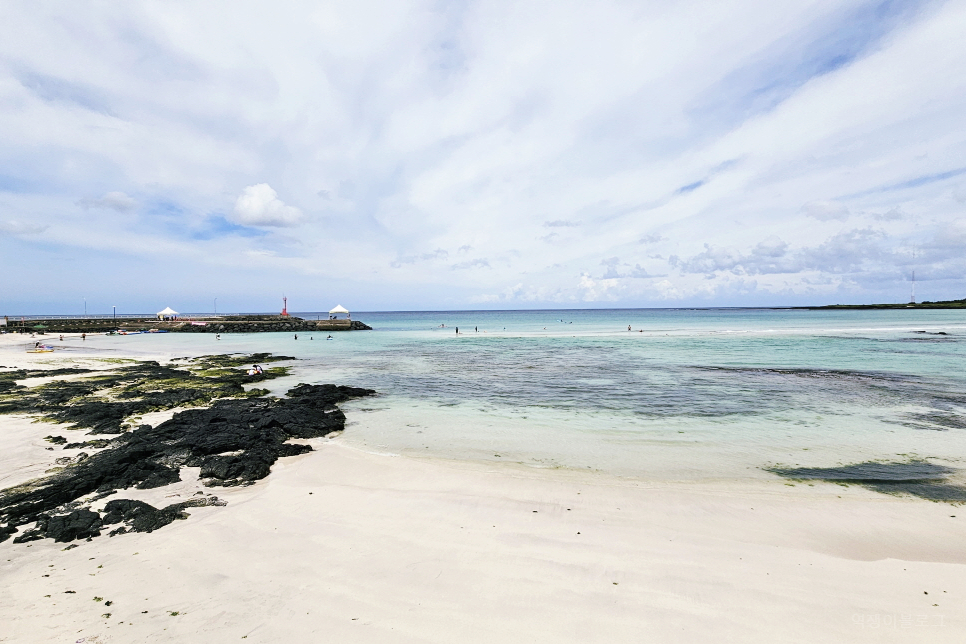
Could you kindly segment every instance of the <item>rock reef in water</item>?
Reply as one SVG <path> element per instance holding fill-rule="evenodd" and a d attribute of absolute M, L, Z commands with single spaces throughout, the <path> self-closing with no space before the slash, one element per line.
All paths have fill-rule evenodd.
<path fill-rule="evenodd" d="M 320 437 L 344 429 L 345 415 L 336 405 L 352 398 L 374 394 L 373 390 L 341 386 L 300 384 L 288 392 L 287 398 L 257 397 L 217 399 L 210 407 L 183 411 L 155 427 L 144 425 L 108 440 L 99 439 L 71 445 L 105 448 L 85 458 L 75 458 L 62 469 L 39 479 L 0 492 L 0 538 L 2 542 L 28 523 L 36 524 L 13 541 L 17 542 L 46 538 L 63 541 L 100 536 L 103 526 L 125 523 L 110 534 L 132 531 L 150 532 L 186 515 L 185 508 L 219 503 L 216 497 L 196 498 L 159 509 L 139 501 L 116 499 L 107 504 L 102 515 L 86 506 L 96 499 L 80 500 L 95 493 L 98 499 L 124 488 L 152 489 L 180 481 L 180 467 L 199 467 L 202 481 L 207 486 L 247 485 L 268 475 L 277 458 L 311 452 L 311 446 L 287 441 Z M 87 411 L 70 414 L 70 398 L 48 408 L 44 394 L 27 394 L 27 404 L 57 420 L 73 419 L 97 432 L 104 430 L 101 418 L 81 400 L 76 404 Z M 163 374 L 163 379 L 197 378 L 233 382 L 234 374 Z M 151 362 L 122 370 L 128 377 L 145 369 L 156 375 L 165 368 Z M 146 379 L 135 384 L 146 394 L 161 394 Z M 109 414 L 110 427 L 120 429 L 125 414 Z M 225 367 L 207 362 L 206 366 L 216 371 Z M 84 380 L 72 392 L 85 390 Z M 250 363 L 252 356 L 244 356 L 245 363 Z"/>

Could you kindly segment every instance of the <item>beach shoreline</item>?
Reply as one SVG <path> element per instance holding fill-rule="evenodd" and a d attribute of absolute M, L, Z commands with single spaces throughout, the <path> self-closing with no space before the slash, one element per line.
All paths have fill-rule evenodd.
<path fill-rule="evenodd" d="M 966 632 L 965 511 L 958 506 L 825 483 L 791 484 L 778 479 L 673 483 L 562 468 L 540 469 L 523 465 L 368 452 L 348 444 L 344 437 L 309 439 L 313 452 L 279 459 L 268 477 L 246 487 L 212 489 L 228 506 L 189 508 L 190 517 L 154 532 L 101 536 L 70 549 L 49 539 L 23 544 L 0 543 L 0 642 L 118 642 L 344 640 L 353 642 L 876 641 L 959 642 Z M 41 472 L 65 452 L 42 441 L 53 426 L 23 417 L 1 417 L 3 465 L 19 482 Z M 109 368 L 96 351 L 22 355 L 22 346 L 3 337 L 0 364 L 49 368 L 67 361 Z M 190 497 L 203 488 L 190 467 L 177 484 L 145 491 L 126 490 L 123 496 L 162 505 Z M 142 354 L 111 359 L 146 359 Z"/>

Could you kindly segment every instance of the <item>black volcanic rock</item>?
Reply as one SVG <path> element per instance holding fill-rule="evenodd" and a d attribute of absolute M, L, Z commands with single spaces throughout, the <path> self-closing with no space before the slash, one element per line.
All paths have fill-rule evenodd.
<path fill-rule="evenodd" d="M 258 353 L 249 355 L 203 356 L 180 368 L 164 365 L 151 361 L 122 366 L 108 373 L 97 373 L 86 379 L 66 381 L 56 380 L 29 389 L 15 384 L 15 380 L 31 377 L 89 373 L 89 370 L 62 369 L 45 372 L 40 370 L 0 373 L 0 383 L 6 382 L 11 386 L 0 390 L 0 413 L 39 413 L 47 420 L 60 423 L 71 423 L 76 428 L 89 428 L 93 434 L 120 434 L 126 430 L 125 418 L 164 409 L 205 405 L 216 399 L 258 397 L 268 392 L 260 389 L 245 389 L 250 385 L 287 374 L 285 367 L 269 368 L 257 375 L 248 375 L 246 370 L 231 367 L 295 359 L 290 357 Z"/>
<path fill-rule="evenodd" d="M 130 487 L 145 489 L 159 487 L 178 481 L 180 467 L 199 467 L 205 485 L 247 485 L 268 475 L 276 459 L 311 451 L 311 446 L 287 443 L 288 439 L 321 437 L 344 428 L 345 416 L 335 405 L 349 399 L 374 394 L 373 390 L 331 385 L 299 385 L 288 392 L 288 398 L 217 399 L 209 408 L 186 410 L 155 427 L 145 425 L 111 439 L 107 448 L 43 478 L 0 492 L 0 519 L 13 527 L 36 521 L 36 527 L 18 536 L 15 543 L 46 537 L 65 540 L 96 535 L 101 524 L 129 521 L 133 530 L 149 531 L 182 517 L 184 508 L 206 503 L 202 498 L 158 509 L 140 502 L 119 499 L 108 502 L 103 520 L 96 512 L 68 507 L 82 497 L 95 492 L 103 494 Z"/>
<path fill-rule="evenodd" d="M 45 536 L 59 542 L 67 542 L 77 539 L 92 537 L 101 535 L 99 529 L 102 523 L 99 513 L 81 507 L 67 515 L 51 516 L 47 521 Z"/>
<path fill-rule="evenodd" d="M 0 542 L 4 541 L 17 532 L 17 527 L 10 525 L 6 526 L 0 526 Z"/>

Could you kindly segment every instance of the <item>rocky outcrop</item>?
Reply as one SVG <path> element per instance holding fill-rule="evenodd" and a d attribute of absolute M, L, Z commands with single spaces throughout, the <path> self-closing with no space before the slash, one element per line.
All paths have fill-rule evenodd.
<path fill-rule="evenodd" d="M 98 536 L 102 525 L 127 521 L 127 530 L 151 531 L 181 517 L 183 510 L 199 500 L 157 509 L 137 501 L 119 500 L 107 503 L 104 517 L 89 508 L 78 507 L 78 500 L 95 493 L 100 496 L 129 487 L 144 489 L 160 487 L 180 480 L 180 467 L 200 467 L 203 483 L 208 486 L 248 485 L 268 475 L 276 459 L 311 451 L 311 446 L 287 441 L 319 437 L 344 429 L 345 415 L 336 405 L 349 399 L 374 394 L 373 390 L 341 386 L 300 384 L 288 392 L 288 398 L 219 399 L 210 408 L 186 410 L 155 427 L 143 425 L 112 440 L 109 447 L 43 478 L 0 492 L 0 520 L 8 525 L 0 530 L 0 542 L 10 536 L 20 526 L 35 522 L 35 526 L 14 540 L 18 542 L 47 537 L 62 541 Z"/>
<path fill-rule="evenodd" d="M 88 428 L 99 434 L 118 434 L 126 430 L 125 419 L 148 412 L 179 407 L 203 405 L 220 398 L 261 396 L 266 390 L 245 387 L 287 374 L 285 367 L 265 368 L 261 374 L 250 375 L 243 369 L 231 368 L 295 359 L 291 357 L 259 353 L 248 355 L 218 356 L 203 356 L 181 366 L 164 365 L 151 361 L 120 367 L 110 373 L 69 381 L 57 380 L 29 389 L 17 384 L 16 380 L 43 375 L 57 375 L 67 370 L 14 370 L 0 374 L 0 382 L 5 382 L 10 386 L 0 389 L 0 413 L 39 413 L 46 420 L 61 423 L 71 423 L 76 428 Z M 67 443 L 63 436 L 50 436 L 46 439 L 55 444 Z M 70 370 L 71 373 L 91 373 L 90 370 Z"/>

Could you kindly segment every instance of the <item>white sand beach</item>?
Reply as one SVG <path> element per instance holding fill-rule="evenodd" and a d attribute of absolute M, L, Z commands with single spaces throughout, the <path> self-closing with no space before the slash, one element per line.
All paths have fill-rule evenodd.
<path fill-rule="evenodd" d="M 153 532 L 103 536 L 70 549 L 49 539 L 24 544 L 0 543 L 0 641 L 5 642 L 556 642 L 962 642 L 966 635 L 966 509 L 947 504 L 884 495 L 856 487 L 758 482 L 657 483 L 577 471 L 367 453 L 334 438 L 312 439 L 313 453 L 278 460 L 270 476 L 249 487 L 206 489 L 228 502 L 227 506 L 190 508 L 190 517 Z M 64 450 L 47 451 L 50 425 L 19 416 L 0 416 L 0 485 L 6 487 L 43 473 Z M 186 498 L 202 488 L 189 468 L 180 483 L 152 490 L 124 492 L 124 496 L 162 504 Z M 25 358 L 20 345 L 6 341 L 0 364 L 54 366 L 58 355 Z"/>

